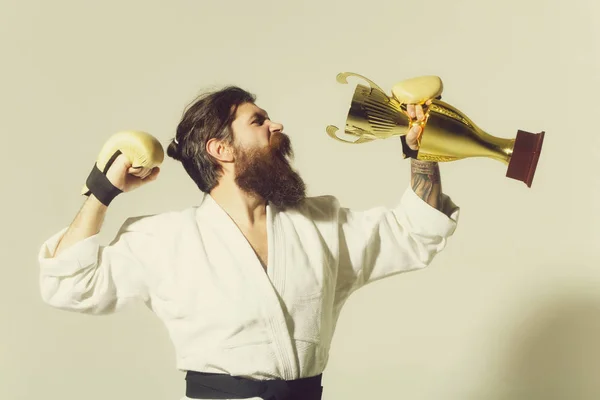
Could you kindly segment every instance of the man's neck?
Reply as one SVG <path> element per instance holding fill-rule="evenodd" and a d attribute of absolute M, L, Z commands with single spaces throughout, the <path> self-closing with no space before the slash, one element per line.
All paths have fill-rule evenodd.
<path fill-rule="evenodd" d="M 219 205 L 240 227 L 251 228 L 257 224 L 265 221 L 266 215 L 266 201 L 259 197 L 243 191 L 233 182 L 222 180 L 220 184 L 211 191 L 210 195 Z"/>

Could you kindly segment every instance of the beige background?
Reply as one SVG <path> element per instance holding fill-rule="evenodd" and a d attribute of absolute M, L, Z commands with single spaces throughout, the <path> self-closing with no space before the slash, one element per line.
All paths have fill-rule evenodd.
<path fill-rule="evenodd" d="M 2 174 L 2 278 L 0 282 L 0 398 L 10 400 L 178 399 L 184 391 L 183 375 L 175 370 L 173 350 L 162 323 L 140 305 L 108 317 L 90 317 L 53 310 L 40 302 L 36 255 L 42 241 L 71 221 L 84 199 L 78 194 L 100 148 L 109 135 L 124 128 L 150 131 L 165 143 L 171 138 L 184 107 L 202 90 L 233 82 L 257 93 L 259 104 L 285 125 L 297 152 L 296 164 L 309 184 L 310 194 L 334 193 L 348 206 L 359 208 L 393 204 L 409 183 L 409 163 L 401 159 L 399 140 L 350 147 L 332 140 L 325 135 L 326 124 L 343 124 L 353 87 L 335 83 L 336 73 L 348 70 L 366 75 L 385 88 L 415 75 L 438 74 L 445 82 L 444 99 L 461 109 L 484 129 L 497 136 L 513 137 L 518 129 L 548 132 L 533 188 L 505 177 L 505 166 L 490 159 L 473 159 L 442 165 L 444 189 L 462 207 L 461 223 L 447 250 L 436 259 L 431 268 L 374 284 L 358 292 L 347 305 L 340 321 L 325 378 L 325 399 L 531 400 L 600 398 L 600 268 L 597 202 L 600 192 L 597 163 L 600 148 L 597 122 L 600 90 L 599 7 L 595 1 L 482 1 L 478 0 L 382 1 L 66 1 L 1 0 L 0 7 Z M 167 158 L 160 180 L 114 202 L 102 233 L 107 241 L 127 216 L 165 211 L 194 204 L 200 196 L 180 165 Z"/>

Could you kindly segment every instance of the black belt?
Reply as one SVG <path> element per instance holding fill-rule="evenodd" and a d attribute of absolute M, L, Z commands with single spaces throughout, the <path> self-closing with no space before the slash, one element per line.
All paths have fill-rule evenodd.
<path fill-rule="evenodd" d="M 321 400 L 323 388 L 321 384 L 322 374 L 312 377 L 293 380 L 282 380 L 278 379 L 268 380 L 256 380 L 224 374 L 188 371 L 186 375 L 186 397 L 193 399 L 239 399 L 259 397 L 265 400 Z"/>

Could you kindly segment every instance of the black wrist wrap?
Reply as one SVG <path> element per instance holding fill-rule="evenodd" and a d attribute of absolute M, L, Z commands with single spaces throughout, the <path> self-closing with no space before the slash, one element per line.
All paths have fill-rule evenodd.
<path fill-rule="evenodd" d="M 401 136 L 400 137 L 402 144 L 403 153 L 405 158 L 410 158 L 417 159 L 418 154 L 418 150 L 412 150 L 407 144 L 405 135 Z"/>
<path fill-rule="evenodd" d="M 86 181 L 86 185 L 89 190 L 83 195 L 88 196 L 92 193 L 103 205 L 108 206 L 114 198 L 122 192 L 119 188 L 115 187 L 106 176 L 108 170 L 115 160 L 121 153 L 121 151 L 117 151 L 110 159 L 102 172 L 98 167 L 96 162 Z"/>

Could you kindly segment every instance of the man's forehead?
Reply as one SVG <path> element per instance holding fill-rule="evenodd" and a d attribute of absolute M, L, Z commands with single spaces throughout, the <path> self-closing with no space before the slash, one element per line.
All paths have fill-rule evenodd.
<path fill-rule="evenodd" d="M 239 106 L 236 114 L 236 118 L 245 118 L 243 117 L 249 118 L 257 114 L 267 116 L 268 114 L 267 112 L 253 103 L 244 103 Z"/>

